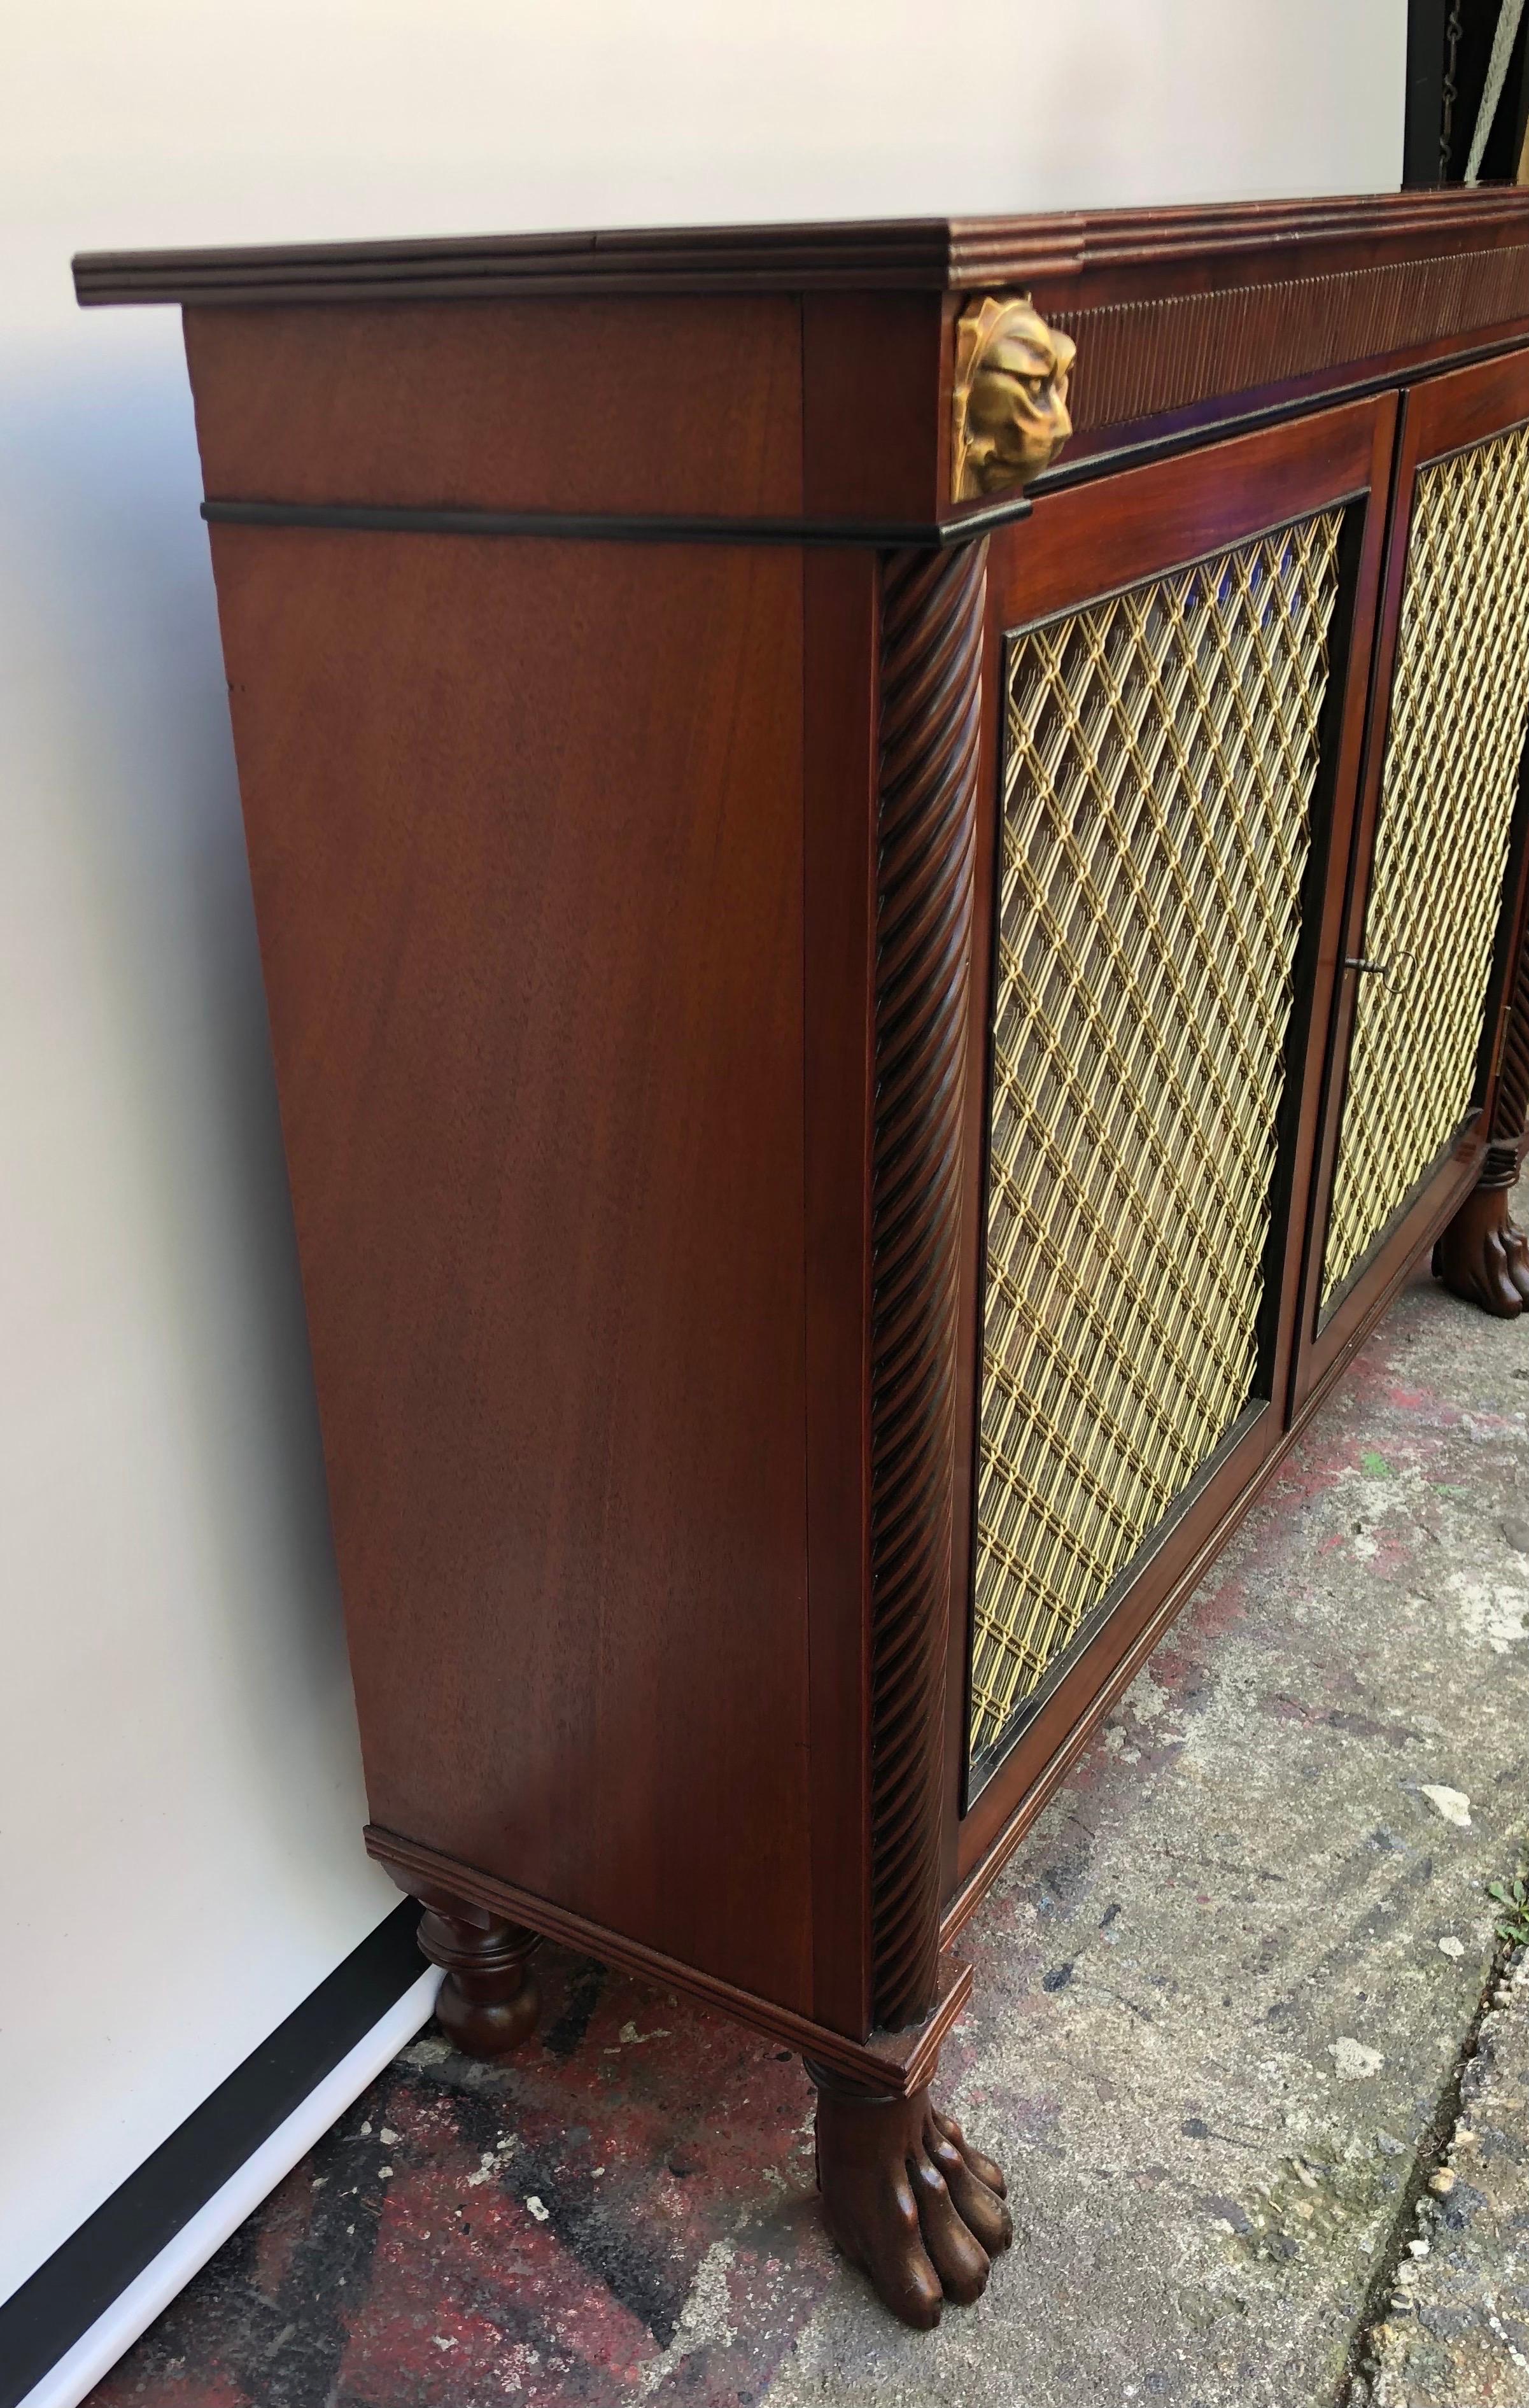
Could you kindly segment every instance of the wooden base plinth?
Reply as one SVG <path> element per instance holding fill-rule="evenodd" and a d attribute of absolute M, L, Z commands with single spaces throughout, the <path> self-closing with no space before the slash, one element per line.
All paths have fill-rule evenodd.
<path fill-rule="evenodd" d="M 935 2110 L 927 2085 L 905 2096 L 865 2093 L 844 2083 L 829 2070 L 808 2061 L 807 2069 L 818 2090 L 816 2139 L 818 2178 L 827 2229 L 843 2255 L 866 2273 L 886 2306 L 906 2324 L 925 2330 L 938 2324 L 945 2299 L 967 2305 L 982 2294 L 993 2258 L 1010 2244 L 1011 2223 L 1001 2170 L 966 2142 L 958 2124 Z"/>
<path fill-rule="evenodd" d="M 450 1919 L 458 1918 L 484 1932 L 495 1925 L 520 1927 L 657 1986 L 674 1988 L 779 2042 L 812 2063 L 826 2066 L 862 2092 L 911 2094 L 930 2081 L 944 2039 L 964 2008 L 971 1991 L 971 1970 L 947 1951 L 939 1964 L 936 2004 L 925 2022 L 907 2030 L 858 2040 L 636 1942 L 440 1852 L 376 1826 L 365 1827 L 366 1849 L 406 1893 Z"/>
<path fill-rule="evenodd" d="M 1529 1239 L 1511 1218 L 1510 1202 L 1526 1140 L 1491 1146 L 1481 1179 L 1437 1241 L 1433 1257 L 1433 1269 L 1452 1293 L 1498 1317 L 1516 1318 L 1529 1304 Z"/>

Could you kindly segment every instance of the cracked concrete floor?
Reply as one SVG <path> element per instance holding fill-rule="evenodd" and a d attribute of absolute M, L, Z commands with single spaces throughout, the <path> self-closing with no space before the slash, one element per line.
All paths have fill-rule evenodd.
<path fill-rule="evenodd" d="M 1438 2165 L 1422 2190 L 1417 2214 L 1400 2256 L 1395 2285 L 1371 2334 L 1351 2395 L 1350 2408 L 1529 2408 L 1529 1953 L 1521 1947 L 1491 1996 L 1478 2042 L 1463 2071 L 1459 2107 Z"/>
<path fill-rule="evenodd" d="M 550 1955 L 543 2035 L 502 2070 L 471 2067 L 429 2035 L 404 2055 L 100 2388 L 103 2408 L 474 2408 L 494 2400 L 610 2404 L 637 2399 L 796 2408 L 957 2400 L 966 2408 L 1079 2408 L 1135 2401 L 1189 2408 L 1325 2408 L 1342 2399 L 1381 2271 L 1402 2247 L 1493 1955 L 1489 1878 L 1515 1870 L 1529 1827 L 1529 1322 L 1493 1323 L 1419 1274 L 1006 1872 L 967 1934 L 975 2002 L 946 2054 L 942 2095 L 1009 2172 L 1017 2240 L 981 2302 L 924 2338 L 895 2328 L 822 2241 L 812 2200 L 807 2084 L 784 2054 L 679 2000 Z"/>

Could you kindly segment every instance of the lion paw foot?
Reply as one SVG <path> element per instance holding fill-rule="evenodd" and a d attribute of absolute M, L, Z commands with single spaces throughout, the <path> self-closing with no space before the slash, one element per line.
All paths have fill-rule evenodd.
<path fill-rule="evenodd" d="M 958 2123 L 936 2111 L 926 2086 L 907 2098 L 869 2096 L 842 2087 L 813 2068 L 819 2089 L 817 2126 L 818 2170 L 827 2228 L 843 2254 L 866 2273 L 885 2303 L 903 2322 L 926 2330 L 938 2323 L 945 2300 L 970 2304 L 985 2288 L 993 2258 L 1010 2244 L 1011 2223 L 1001 2170 L 966 2141 Z"/>

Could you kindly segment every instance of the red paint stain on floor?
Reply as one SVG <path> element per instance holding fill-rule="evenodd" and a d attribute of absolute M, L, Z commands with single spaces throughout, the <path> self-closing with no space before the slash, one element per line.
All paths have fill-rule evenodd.
<path fill-rule="evenodd" d="M 93 2408 L 477 2408 L 494 2401 L 593 2408 L 650 2397 L 729 2408 L 755 2401 L 835 2272 L 818 2220 L 809 2128 L 812 2094 L 797 2059 L 720 2016 L 550 1949 L 542 1956 L 543 2019 L 539 2037 L 499 2068 L 458 2057 L 432 2030 L 372 2087 L 93 2395 Z"/>
<path fill-rule="evenodd" d="M 831 2282 L 861 2279 L 836 2267 L 818 2217 L 809 2132 L 811 2093 L 798 2061 L 721 2017 L 550 1950 L 543 1957 L 544 2016 L 539 2035 L 500 2069 L 473 2066 L 430 2034 L 358 2102 L 93 2395 L 93 2408 L 480 2408 L 498 2401 L 601 2408 L 649 2399 L 708 2408 L 752 2408 Z M 954 2092 L 985 2028 L 1003 2027 L 1011 2058 L 1068 1982 L 1079 1938 L 1068 1914 L 1098 1827 L 1127 1828 L 1217 1686 L 1215 1638 L 1235 1627 L 1259 1639 L 1240 1555 L 1234 1555 L 1150 1665 L 1151 1688 L 1114 1709 L 1109 1731 L 1071 1773 L 1058 1828 L 966 1930 L 977 1983 L 967 2022 L 946 2048 L 941 2088 Z M 1256 1505 L 1238 1543 L 1309 1580 L 1315 1550 L 1351 1547 L 1352 1528 L 1332 1529 L 1330 1493 L 1356 1478 L 1387 1410 L 1409 1418 L 1382 1441 L 1391 1465 L 1429 1463 L 1459 1417 L 1425 1390 L 1401 1383 L 1386 1344 L 1375 1344 Z M 1330 1665 L 1320 1702 L 1270 1686 L 1266 1712 L 1398 1744 L 1404 1737 L 1349 1699 L 1353 1669 Z M 1059 2112 L 1055 2098 L 1006 2100 L 1007 2120 L 1025 2143 L 1041 2147 Z M 966 2100 L 975 2138 L 982 2139 L 980 2086 Z M 1373 1571 L 1390 1570 L 1389 1540 L 1379 1531 Z"/>

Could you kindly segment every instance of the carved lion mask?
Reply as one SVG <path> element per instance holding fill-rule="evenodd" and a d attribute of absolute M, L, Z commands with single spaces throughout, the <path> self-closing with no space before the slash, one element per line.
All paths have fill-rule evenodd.
<path fill-rule="evenodd" d="M 1041 472 L 1073 431 L 1065 396 L 1077 346 L 1067 335 L 1049 328 L 1025 297 L 1002 301 L 991 297 L 958 322 L 953 398 L 954 415 L 953 488 L 956 499 L 968 499 L 1022 486 Z"/>

